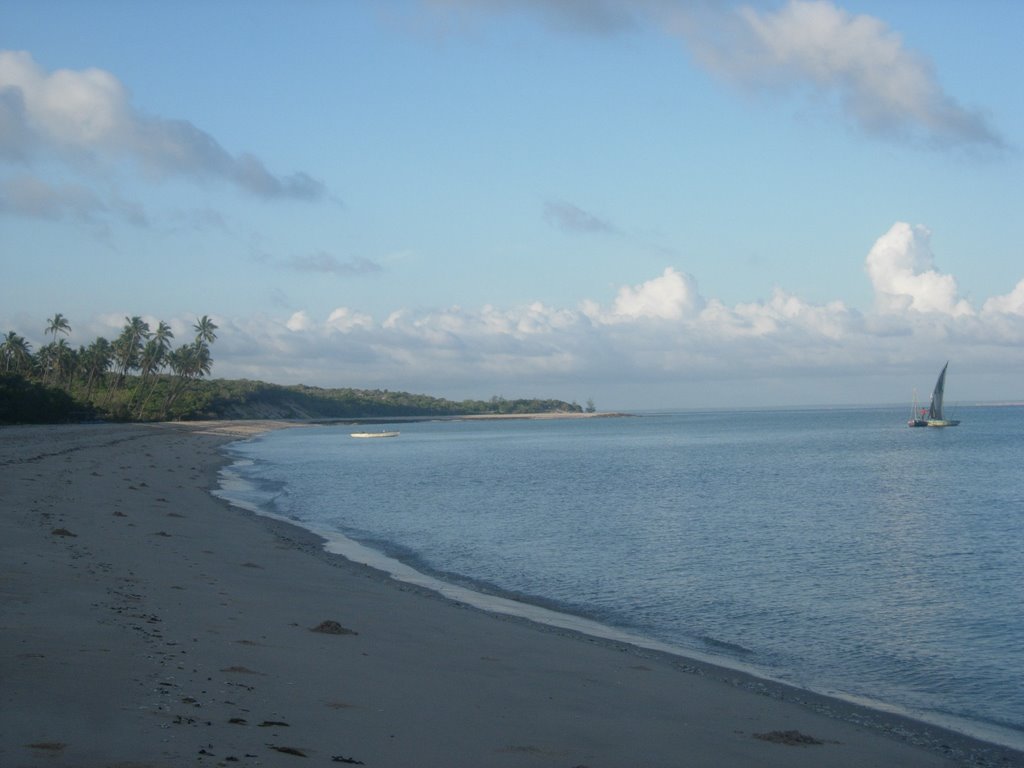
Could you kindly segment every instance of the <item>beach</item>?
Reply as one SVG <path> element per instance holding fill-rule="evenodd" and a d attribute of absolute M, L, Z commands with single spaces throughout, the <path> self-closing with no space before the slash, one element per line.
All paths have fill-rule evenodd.
<path fill-rule="evenodd" d="M 899 717 L 791 689 L 704 663 L 473 609 L 323 551 L 320 539 L 307 531 L 233 507 L 212 495 L 226 443 L 285 425 L 276 422 L 0 427 L 0 766 L 356 765 L 377 766 L 588 766 L 1024 766 L 1024 755 Z"/>

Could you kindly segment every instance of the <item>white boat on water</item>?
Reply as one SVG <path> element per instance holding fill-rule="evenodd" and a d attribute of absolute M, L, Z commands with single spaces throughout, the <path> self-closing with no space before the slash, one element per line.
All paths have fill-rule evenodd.
<path fill-rule="evenodd" d="M 379 438 L 396 437 L 400 435 L 400 431 L 381 431 L 379 432 L 356 432 L 350 433 L 350 437 L 355 438 Z"/>
<path fill-rule="evenodd" d="M 960 420 L 946 419 L 943 415 L 943 404 L 945 379 L 948 366 L 948 360 L 939 376 L 932 394 L 930 405 L 928 409 L 921 408 L 920 412 L 916 412 L 916 403 L 915 410 L 908 422 L 908 427 L 948 427 L 960 425 Z"/>

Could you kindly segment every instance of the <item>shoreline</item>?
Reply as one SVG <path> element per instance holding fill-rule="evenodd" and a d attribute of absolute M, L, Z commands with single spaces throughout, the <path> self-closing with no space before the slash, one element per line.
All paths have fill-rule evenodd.
<path fill-rule="evenodd" d="M 290 422 L 218 422 L 201 424 L 14 427 L 0 429 L 0 525 L 2 565 L 0 763 L 99 766 L 122 761 L 142 765 L 291 765 L 300 753 L 312 763 L 354 762 L 377 766 L 544 765 L 573 766 L 670 765 L 901 765 L 905 766 L 1024 765 L 1024 754 L 887 713 L 808 693 L 687 658 L 478 610 L 326 551 L 322 537 L 289 523 L 246 511 L 213 496 L 219 470 L 230 462 L 223 445 Z"/>
<path fill-rule="evenodd" d="M 557 412 L 521 413 L 414 416 L 347 417 L 313 418 L 308 419 L 280 422 L 289 426 L 350 424 L 354 425 L 371 424 L 393 424 L 450 421 L 479 421 L 522 420 L 538 421 L 551 420 L 579 420 L 613 418 L 632 418 L 634 414 L 623 412 Z"/>
<path fill-rule="evenodd" d="M 965 739 L 1019 752 L 1014 743 L 1024 743 L 1024 737 L 999 726 L 973 722 L 950 716 L 947 724 L 882 701 L 800 686 L 772 676 L 767 670 L 724 656 L 676 645 L 605 624 L 584 614 L 566 611 L 554 604 L 501 591 L 489 585 L 479 585 L 467 579 L 462 583 L 445 580 L 444 576 L 419 568 L 335 531 L 319 530 L 239 501 L 230 501 L 230 494 L 217 491 L 214 495 L 270 524 L 298 530 L 305 535 L 329 558 L 336 557 L 379 574 L 380 578 L 394 581 L 406 588 L 422 591 L 425 597 L 451 602 L 483 612 L 499 619 L 525 623 L 541 631 L 564 634 L 584 642 L 604 644 L 619 651 L 662 658 L 677 668 L 686 668 L 736 686 L 781 700 L 800 701 L 811 708 L 838 718 L 881 729 L 903 731 L 912 742 L 933 746 L 951 739 Z M 895 730 L 891 719 L 898 719 L 900 724 Z"/>

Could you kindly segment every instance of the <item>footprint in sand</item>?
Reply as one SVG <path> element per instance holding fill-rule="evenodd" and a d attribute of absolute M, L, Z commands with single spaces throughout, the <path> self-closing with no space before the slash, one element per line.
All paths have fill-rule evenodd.
<path fill-rule="evenodd" d="M 754 738 L 772 743 L 781 744 L 788 746 L 797 746 L 822 745 L 824 742 L 795 730 L 777 731 L 753 734 Z"/>
<path fill-rule="evenodd" d="M 302 757 L 307 757 L 306 753 L 302 750 L 298 748 L 286 746 L 280 746 L 270 744 L 266 745 L 271 749 L 286 754 Z"/>
<path fill-rule="evenodd" d="M 221 672 L 240 674 L 262 675 L 264 674 L 242 666 L 237 666 L 237 665 L 222 669 Z"/>
<path fill-rule="evenodd" d="M 25 745 L 27 748 L 53 754 L 61 752 L 67 747 L 67 744 L 59 742 L 40 742 Z"/>

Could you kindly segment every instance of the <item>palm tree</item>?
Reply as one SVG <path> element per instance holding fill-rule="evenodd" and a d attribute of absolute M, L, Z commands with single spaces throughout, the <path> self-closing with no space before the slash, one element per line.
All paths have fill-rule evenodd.
<path fill-rule="evenodd" d="M 209 347 L 205 344 L 197 345 L 194 356 L 194 365 L 192 373 L 192 378 L 201 378 L 211 373 L 212 369 L 212 358 L 210 354 Z"/>
<path fill-rule="evenodd" d="M 180 347 L 169 354 L 168 362 L 172 371 L 177 377 L 175 384 L 171 387 L 164 405 L 164 417 L 166 418 L 171 407 L 191 380 L 207 375 L 212 371 L 212 358 L 208 347 L 216 338 L 214 331 L 218 328 L 209 317 L 205 315 L 194 324 L 196 335 L 194 343 Z"/>
<path fill-rule="evenodd" d="M 217 338 L 215 332 L 218 327 L 207 315 L 203 315 L 200 319 L 197 320 L 193 327 L 196 332 L 196 343 L 212 344 Z"/>
<path fill-rule="evenodd" d="M 53 369 L 56 355 L 56 342 L 50 342 L 40 347 L 34 357 L 33 366 L 36 376 L 45 383 L 48 373 Z"/>
<path fill-rule="evenodd" d="M 58 333 L 69 335 L 71 328 L 69 321 L 60 313 L 56 313 L 53 318 L 48 320 L 48 324 L 44 332 L 53 335 L 53 341 L 56 342 L 56 337 Z"/>
<path fill-rule="evenodd" d="M 169 325 L 161 321 L 151 340 L 146 342 L 142 350 L 141 380 L 132 398 L 141 393 L 147 381 L 150 382 L 150 391 L 139 404 L 137 418 L 141 419 L 146 406 L 157 387 L 157 375 L 167 364 L 167 355 L 171 348 L 171 341 L 174 337 L 174 333 Z"/>
<path fill-rule="evenodd" d="M 79 354 L 83 374 L 86 380 L 86 391 L 84 399 L 89 402 L 96 381 L 103 379 L 113 360 L 113 352 L 110 342 L 99 336 L 89 347 L 81 350 Z"/>
<path fill-rule="evenodd" d="M 13 331 L 9 331 L 0 345 L 0 357 L 3 361 L 3 369 L 5 373 L 25 373 L 32 367 L 31 346 L 25 339 Z"/>
<path fill-rule="evenodd" d="M 65 381 L 69 382 L 76 363 L 75 351 L 68 345 L 66 340 L 62 338 L 58 340 L 52 345 L 53 349 L 53 356 L 52 360 L 55 377 L 55 383 L 59 386 L 66 386 Z"/>
<path fill-rule="evenodd" d="M 48 322 L 47 326 L 44 330 L 44 332 L 53 336 L 53 343 L 56 344 L 58 332 L 66 335 L 70 334 L 71 328 L 69 321 L 60 313 L 56 313 Z M 49 377 L 50 369 L 48 366 L 43 369 L 43 382 L 45 384 Z"/>
<path fill-rule="evenodd" d="M 150 337 L 149 325 L 138 316 L 124 318 L 126 322 L 120 335 L 113 343 L 113 357 L 117 367 L 118 374 L 113 386 L 108 392 L 107 403 L 109 403 L 115 392 L 121 388 L 129 371 L 139 367 L 143 347 L 142 340 Z"/>
<path fill-rule="evenodd" d="M 166 419 L 171 407 L 177 399 L 184 387 L 185 383 L 191 375 L 191 371 L 195 368 L 196 344 L 183 345 L 168 354 L 168 364 L 173 374 L 177 377 L 174 383 L 169 389 L 164 405 L 164 418 Z"/>
<path fill-rule="evenodd" d="M 174 335 L 170 325 L 163 321 L 160 321 L 157 329 L 154 333 L 154 338 L 165 351 L 170 348 L 170 340 L 174 338 Z"/>
<path fill-rule="evenodd" d="M 140 381 L 133 393 L 129 409 L 144 390 L 147 383 L 152 381 L 149 394 L 140 405 L 137 418 L 141 419 L 143 410 L 156 385 L 155 374 L 165 365 L 168 352 L 170 348 L 170 341 L 174 336 L 170 326 L 165 321 L 160 321 L 157 329 L 152 335 L 142 349 L 140 366 Z"/>

